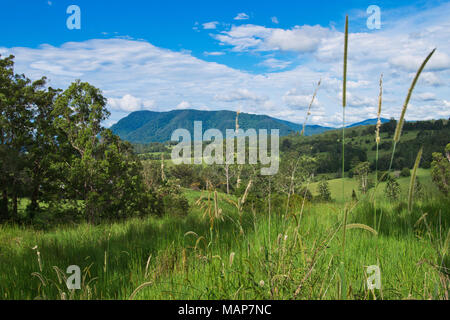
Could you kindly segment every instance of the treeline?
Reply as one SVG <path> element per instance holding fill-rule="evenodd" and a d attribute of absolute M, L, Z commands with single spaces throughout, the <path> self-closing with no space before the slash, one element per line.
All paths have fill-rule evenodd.
<path fill-rule="evenodd" d="M 85 219 L 91 222 L 96 222 L 103 219 L 116 219 L 131 216 L 162 212 L 161 197 L 154 189 L 147 188 L 142 175 L 142 165 L 134 153 L 132 145 L 121 140 L 109 130 L 102 127 L 101 123 L 110 115 L 106 108 L 106 101 L 100 90 L 87 83 L 77 81 L 64 91 L 46 86 L 46 77 L 33 82 L 25 76 L 14 73 L 14 56 L 0 58 L 0 220 L 10 220 L 22 222 L 31 221 L 42 214 L 52 213 L 62 219 Z M 20 206 L 24 207 L 25 215 L 19 215 Z"/>
<path fill-rule="evenodd" d="M 400 170 L 406 167 L 412 168 L 418 151 L 423 145 L 423 155 L 421 163 L 421 168 L 430 168 L 433 152 L 441 152 L 447 144 L 450 133 L 450 121 L 446 120 L 405 122 L 403 132 L 415 132 L 417 137 L 397 144 L 393 165 L 393 170 Z M 341 132 L 334 131 L 315 136 L 307 137 L 291 136 L 283 138 L 280 148 L 282 152 L 295 152 L 316 157 L 318 162 L 317 173 L 339 173 L 342 163 L 335 160 L 342 157 Z M 371 170 L 375 170 L 376 164 L 374 159 L 368 159 L 368 150 L 376 151 L 375 136 L 375 125 L 360 127 L 346 130 L 345 159 L 345 170 L 348 171 L 359 163 L 369 161 Z M 396 120 L 392 119 L 382 125 L 380 131 L 384 135 L 378 149 L 385 152 L 380 157 L 378 163 L 378 170 L 388 170 L 393 146 L 392 139 L 397 124 Z M 360 144 L 356 143 L 356 139 L 360 139 Z"/>

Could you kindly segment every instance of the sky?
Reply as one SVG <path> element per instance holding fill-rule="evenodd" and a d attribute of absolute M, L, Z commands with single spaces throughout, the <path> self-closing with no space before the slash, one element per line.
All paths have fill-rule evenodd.
<path fill-rule="evenodd" d="M 51 87 L 64 89 L 77 79 L 88 82 L 101 89 L 107 100 L 111 116 L 104 124 L 110 126 L 131 112 L 141 110 L 164 111 L 177 109 L 228 110 L 267 115 L 303 124 L 315 87 L 322 81 L 308 123 L 338 127 L 342 122 L 342 65 L 345 16 L 349 17 L 348 90 L 345 122 L 350 123 L 376 117 L 380 77 L 383 73 L 383 118 L 398 117 L 412 79 L 421 63 L 432 49 L 438 48 L 420 78 L 406 114 L 407 120 L 450 118 L 450 1 L 379 0 L 303 1 L 298 0 L 218 1 L 152 1 L 10 0 L 0 0 L 0 56 L 15 55 L 15 71 L 35 80 L 46 75 Z M 69 29 L 66 21 L 73 22 L 73 11 L 66 12 L 70 5 L 78 5 L 80 28 Z M 379 8 L 380 28 L 373 28 L 374 11 L 367 10 L 371 5 Z"/>

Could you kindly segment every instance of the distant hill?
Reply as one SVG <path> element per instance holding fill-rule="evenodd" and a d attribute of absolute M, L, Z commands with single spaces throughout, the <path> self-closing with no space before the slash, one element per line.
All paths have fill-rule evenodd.
<path fill-rule="evenodd" d="M 225 135 L 226 129 L 234 129 L 236 113 L 232 111 L 204 111 L 187 109 L 185 110 L 176 110 L 165 112 L 143 111 L 139 111 L 131 113 L 112 126 L 111 130 L 118 135 L 124 140 L 134 143 L 145 144 L 153 142 L 162 142 L 169 141 L 174 130 L 180 128 L 184 128 L 193 133 L 193 127 L 194 121 L 202 121 L 203 131 L 213 128 L 219 129 Z M 279 129 L 282 137 L 302 130 L 302 124 L 300 124 L 278 119 L 265 115 L 261 115 L 242 113 L 239 116 L 239 124 L 240 128 L 246 130 L 252 128 L 257 130 L 262 129 Z M 308 136 L 322 133 L 336 128 L 328 127 L 317 125 L 306 125 L 305 130 L 305 135 Z M 377 119 L 370 119 L 348 126 L 352 127 L 364 125 L 376 124 Z M 388 122 L 388 119 L 382 119 L 383 123 Z"/>
<path fill-rule="evenodd" d="M 139 143 L 162 142 L 170 140 L 173 131 L 179 128 L 184 128 L 193 133 L 193 127 L 194 121 L 202 121 L 203 131 L 212 128 L 220 129 L 225 136 L 225 129 L 235 129 L 235 121 L 236 113 L 232 111 L 209 111 L 189 110 L 176 110 L 165 112 L 143 111 L 139 111 L 131 113 L 126 117 L 122 119 L 111 127 L 112 131 L 123 139 L 135 143 Z M 279 129 L 281 137 L 297 131 L 301 131 L 301 125 L 287 121 L 281 120 L 264 115 L 260 115 L 241 113 L 239 116 L 239 125 L 241 129 L 246 130 L 252 128 L 257 130 L 262 129 Z M 320 133 L 334 128 L 323 127 L 315 125 L 307 125 L 305 131 L 305 135 L 310 135 Z"/>
<path fill-rule="evenodd" d="M 376 125 L 378 121 L 376 117 L 375 119 L 369 119 L 359 122 L 352 124 L 346 127 L 349 128 L 358 126 L 369 125 Z M 389 122 L 391 120 L 384 118 L 382 118 L 380 119 L 382 124 Z"/>

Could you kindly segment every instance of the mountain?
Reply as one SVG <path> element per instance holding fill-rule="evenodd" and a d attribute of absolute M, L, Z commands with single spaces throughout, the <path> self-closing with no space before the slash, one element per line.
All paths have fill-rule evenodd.
<path fill-rule="evenodd" d="M 373 119 L 369 119 L 359 122 L 352 124 L 346 127 L 349 128 L 358 126 L 369 125 L 376 125 L 378 120 L 377 118 Z M 380 118 L 382 124 L 389 122 L 391 120 L 384 118 Z"/>
<path fill-rule="evenodd" d="M 173 132 L 177 129 L 182 128 L 186 129 L 193 134 L 193 127 L 194 121 L 202 121 L 203 131 L 213 128 L 219 129 L 225 135 L 226 129 L 235 129 L 235 124 L 236 112 L 230 111 L 204 111 L 188 109 L 184 110 L 174 110 L 166 112 L 142 111 L 136 111 L 123 118 L 111 127 L 112 131 L 124 140 L 134 143 L 146 144 L 152 142 L 162 142 L 169 141 Z M 302 130 L 302 125 L 264 115 L 241 113 L 239 115 L 239 128 L 245 130 L 252 128 L 257 130 L 262 129 L 280 129 L 280 136 L 285 136 Z M 326 127 L 318 125 L 306 125 L 305 130 L 305 135 L 312 135 L 335 129 L 331 127 Z M 375 124 L 377 119 L 370 119 L 351 126 L 370 124 Z M 383 121 L 389 121 L 384 118 Z"/>
<path fill-rule="evenodd" d="M 235 124 L 236 112 L 228 111 L 210 111 L 188 110 L 174 110 L 166 112 L 140 111 L 134 112 L 130 114 L 111 127 L 112 131 L 123 139 L 135 143 L 139 143 L 162 142 L 170 140 L 172 134 L 176 129 L 183 128 L 193 133 L 193 127 L 194 121 L 202 121 L 203 131 L 213 128 L 219 129 L 225 135 L 226 129 L 235 129 Z M 285 121 L 283 121 L 264 115 L 258 115 L 242 113 L 239 116 L 239 127 L 245 130 L 252 128 L 257 130 L 262 129 L 279 129 L 282 137 L 295 131 L 293 129 L 296 125 L 298 130 L 299 125 Z"/>

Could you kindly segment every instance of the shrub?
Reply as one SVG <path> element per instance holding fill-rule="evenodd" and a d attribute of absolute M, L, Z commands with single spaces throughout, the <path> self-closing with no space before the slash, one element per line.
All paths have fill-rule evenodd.
<path fill-rule="evenodd" d="M 400 186 L 396 179 L 392 177 L 389 177 L 386 185 L 385 192 L 386 197 L 391 201 L 395 201 L 399 199 L 400 191 L 401 191 Z"/>
<path fill-rule="evenodd" d="M 327 180 L 322 180 L 319 184 L 318 188 L 319 190 L 319 196 L 320 200 L 325 201 L 330 201 L 331 199 L 331 195 L 329 187 L 329 184 Z"/>
<path fill-rule="evenodd" d="M 409 177 L 411 175 L 410 170 L 409 168 L 405 167 L 401 170 L 400 175 L 402 177 Z"/>
<path fill-rule="evenodd" d="M 446 158 L 440 153 L 433 153 L 433 160 L 431 164 L 432 171 L 431 173 L 433 182 L 434 182 L 440 191 L 446 195 L 448 195 L 450 188 L 450 143 L 445 147 Z"/>

